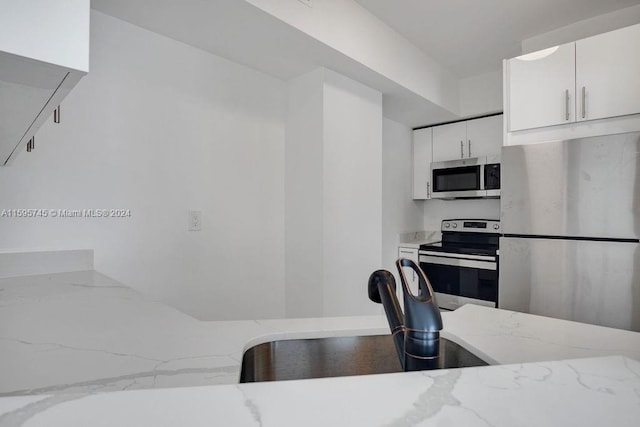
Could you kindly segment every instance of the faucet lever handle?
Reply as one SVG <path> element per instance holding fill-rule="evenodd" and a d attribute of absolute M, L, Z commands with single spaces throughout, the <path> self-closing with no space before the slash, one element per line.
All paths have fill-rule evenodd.
<path fill-rule="evenodd" d="M 434 292 L 432 287 L 424 272 L 413 260 L 405 258 L 399 258 L 396 263 L 401 281 L 405 292 L 422 302 L 427 302 L 435 298 Z M 418 295 L 414 295 L 411 291 L 403 267 L 409 267 L 415 272 L 419 280 L 418 287 Z"/>
<path fill-rule="evenodd" d="M 413 260 L 401 258 L 395 262 L 402 282 L 404 297 L 405 325 L 408 330 L 416 331 L 416 333 L 425 332 L 433 333 L 439 331 L 443 328 L 441 315 L 435 298 L 435 294 L 431 285 L 425 273 Z M 408 267 L 414 270 L 418 274 L 419 280 L 419 294 L 415 295 L 411 292 L 403 267 Z"/>

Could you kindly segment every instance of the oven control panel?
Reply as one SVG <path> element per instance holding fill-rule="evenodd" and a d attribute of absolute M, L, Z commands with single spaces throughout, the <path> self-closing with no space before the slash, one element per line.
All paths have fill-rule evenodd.
<path fill-rule="evenodd" d="M 442 231 L 472 232 L 477 233 L 500 233 L 500 221 L 494 220 L 457 219 L 451 219 L 449 220 L 443 220 L 441 228 Z"/>

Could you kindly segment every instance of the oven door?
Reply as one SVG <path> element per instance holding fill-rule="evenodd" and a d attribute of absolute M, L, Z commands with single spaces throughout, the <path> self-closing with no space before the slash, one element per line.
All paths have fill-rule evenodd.
<path fill-rule="evenodd" d="M 478 158 L 473 159 L 467 159 L 432 163 L 431 167 L 432 185 L 432 198 L 438 198 L 477 197 L 481 197 L 486 195 L 484 188 L 484 159 Z"/>
<path fill-rule="evenodd" d="M 498 295 L 498 271 L 497 258 L 493 256 L 471 255 L 430 251 L 420 251 L 419 259 L 420 265 L 430 282 L 435 292 L 438 305 L 442 308 L 452 310 L 467 303 L 471 303 L 493 307 L 497 307 Z"/>

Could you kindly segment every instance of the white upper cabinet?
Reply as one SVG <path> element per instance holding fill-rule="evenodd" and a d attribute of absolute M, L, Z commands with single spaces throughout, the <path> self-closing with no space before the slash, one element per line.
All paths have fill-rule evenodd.
<path fill-rule="evenodd" d="M 413 134 L 413 200 L 423 200 L 432 198 L 431 163 L 472 157 L 491 156 L 499 156 L 503 140 L 503 114 L 498 115 L 415 130 Z"/>
<path fill-rule="evenodd" d="M 431 199 L 431 179 L 430 168 L 432 160 L 432 128 L 417 129 L 413 133 L 413 199 Z"/>
<path fill-rule="evenodd" d="M 596 119 L 609 119 L 615 117 L 640 113 L 640 24 L 525 55 L 505 61 L 506 93 L 505 111 L 507 115 L 509 132 L 567 124 Z"/>
<path fill-rule="evenodd" d="M 433 127 L 433 161 L 436 162 L 485 156 L 499 156 L 503 141 L 503 115 L 492 116 Z"/>
<path fill-rule="evenodd" d="M 433 128 L 433 161 L 436 162 L 463 158 L 468 157 L 466 147 L 467 141 L 466 122 L 458 122 L 434 127 Z"/>
<path fill-rule="evenodd" d="M 503 143 L 503 115 L 497 115 L 488 117 L 466 121 L 467 129 L 467 153 L 470 158 L 486 156 L 499 156 Z"/>
<path fill-rule="evenodd" d="M 574 43 L 567 44 L 515 58 L 508 61 L 509 89 L 509 130 L 513 131 L 567 123 L 575 120 L 575 47 Z"/>
<path fill-rule="evenodd" d="M 640 113 L 640 24 L 629 27 L 577 41 L 576 47 L 576 88 L 578 96 L 577 113 L 577 121 L 590 120 Z"/>
<path fill-rule="evenodd" d="M 67 0 L 63 2 L 46 0 L 0 0 L 0 95 L 0 165 L 8 164 L 33 136 L 39 127 L 83 76 L 89 71 L 89 36 L 90 0 Z"/>

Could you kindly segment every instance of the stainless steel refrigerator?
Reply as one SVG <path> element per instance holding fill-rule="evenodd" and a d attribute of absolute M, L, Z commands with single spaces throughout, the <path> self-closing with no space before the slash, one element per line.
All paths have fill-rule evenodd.
<path fill-rule="evenodd" d="M 503 235 L 500 239 L 498 307 L 507 309 L 640 332 L 640 132 L 504 147 L 502 152 L 501 179 L 501 226 Z"/>

